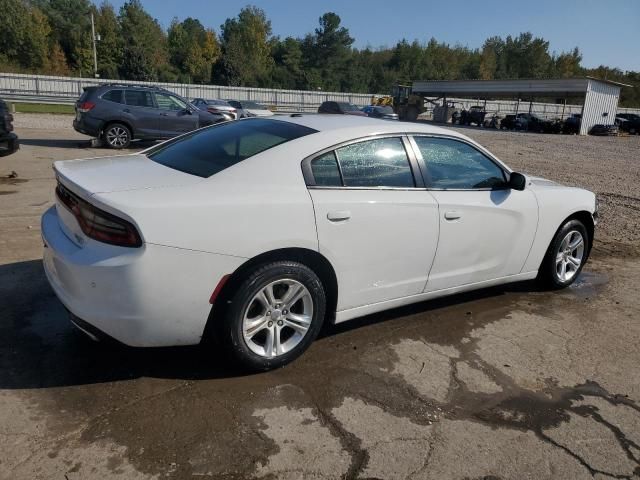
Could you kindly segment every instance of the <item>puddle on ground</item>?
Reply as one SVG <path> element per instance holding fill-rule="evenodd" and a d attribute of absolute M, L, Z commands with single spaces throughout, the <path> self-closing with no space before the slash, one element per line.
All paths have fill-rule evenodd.
<path fill-rule="evenodd" d="M 565 291 L 582 296 L 590 297 L 600 292 L 609 281 L 608 275 L 596 272 L 588 272 L 582 271 L 576 281 Z"/>

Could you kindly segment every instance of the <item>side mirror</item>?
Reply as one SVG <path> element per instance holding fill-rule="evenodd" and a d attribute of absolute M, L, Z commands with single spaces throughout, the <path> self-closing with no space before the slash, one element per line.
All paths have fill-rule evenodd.
<path fill-rule="evenodd" d="M 526 186 L 526 178 L 523 174 L 516 172 L 512 172 L 510 175 L 508 183 L 507 182 L 508 187 L 514 190 L 523 191 Z"/>

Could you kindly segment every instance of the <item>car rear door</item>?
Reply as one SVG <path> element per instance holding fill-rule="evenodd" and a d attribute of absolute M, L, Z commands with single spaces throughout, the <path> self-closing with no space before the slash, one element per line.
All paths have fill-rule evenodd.
<path fill-rule="evenodd" d="M 171 137 L 197 129 L 199 125 L 199 115 L 194 113 L 188 108 L 187 104 L 177 97 L 166 93 L 155 93 L 156 102 L 158 109 L 157 128 L 162 137 Z"/>
<path fill-rule="evenodd" d="M 140 89 L 125 89 L 125 101 L 126 105 L 122 105 L 123 118 L 130 124 L 134 131 L 133 133 L 134 137 L 138 138 L 142 137 L 157 138 L 157 121 L 158 111 L 155 107 L 151 91 Z"/>
<path fill-rule="evenodd" d="M 520 273 L 525 263 L 536 233 L 538 218 L 538 205 L 534 194 L 529 190 L 517 191 L 506 187 L 508 173 L 494 160 L 471 144 L 460 139 L 431 136 L 412 136 L 411 143 L 422 166 L 426 186 L 439 204 L 440 233 L 436 258 L 433 263 L 425 291 L 434 291 L 511 276 Z"/>
<path fill-rule="evenodd" d="M 418 294 L 423 291 L 436 250 L 439 226 L 437 201 L 424 187 L 406 137 L 395 135 L 364 139 L 321 152 L 303 163 L 305 176 L 314 205 L 320 253 L 326 257 L 335 268 L 339 284 L 338 310 L 342 311 L 357 307 Z"/>

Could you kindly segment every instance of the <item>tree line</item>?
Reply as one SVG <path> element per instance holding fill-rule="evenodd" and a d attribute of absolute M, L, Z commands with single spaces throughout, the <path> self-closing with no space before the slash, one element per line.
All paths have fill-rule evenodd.
<path fill-rule="evenodd" d="M 433 38 L 427 42 L 401 40 L 392 47 L 355 49 L 353 38 L 337 14 L 329 12 L 320 17 L 317 27 L 302 38 L 274 36 L 266 12 L 254 6 L 243 7 L 235 18 L 226 19 L 217 32 L 194 18 L 174 19 L 166 30 L 146 11 L 139 0 L 129 0 L 117 11 L 106 1 L 97 7 L 88 0 L 0 0 L 0 71 L 86 76 L 93 76 L 93 57 L 90 16 L 93 12 L 96 32 L 101 37 L 97 43 L 98 73 L 102 78 L 276 88 L 374 93 L 387 93 L 395 82 L 405 83 L 411 80 L 553 78 L 566 78 L 589 75 L 635 85 L 622 91 L 621 106 L 640 106 L 640 73 L 602 66 L 592 70 L 581 67 L 582 55 L 577 47 L 567 52 L 556 53 L 549 50 L 549 42 L 528 32 L 513 36 L 488 38 L 480 49 L 444 43 Z"/>

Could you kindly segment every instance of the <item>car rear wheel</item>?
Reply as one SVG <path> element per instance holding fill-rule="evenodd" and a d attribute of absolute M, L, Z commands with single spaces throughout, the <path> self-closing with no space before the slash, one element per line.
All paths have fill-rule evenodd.
<path fill-rule="evenodd" d="M 103 133 L 103 141 L 109 148 L 118 149 L 126 148 L 130 145 L 131 139 L 131 133 L 128 127 L 122 124 L 114 123 L 106 127 Z"/>
<path fill-rule="evenodd" d="M 317 337 L 324 319 L 326 299 L 322 282 L 310 268 L 297 262 L 280 261 L 261 266 L 250 273 L 237 289 L 225 311 L 220 340 L 234 358 L 251 370 L 263 371 L 283 366 L 301 355 Z"/>
<path fill-rule="evenodd" d="M 567 222 L 559 229 L 549 247 L 539 271 L 539 279 L 552 288 L 563 288 L 572 284 L 577 278 L 586 262 L 588 256 L 590 239 L 586 228 L 582 222 L 574 219 Z"/>

